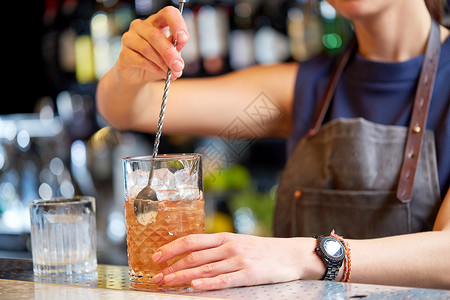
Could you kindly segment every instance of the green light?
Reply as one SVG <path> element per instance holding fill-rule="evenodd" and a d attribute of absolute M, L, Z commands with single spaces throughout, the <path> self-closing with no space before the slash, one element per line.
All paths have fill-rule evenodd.
<path fill-rule="evenodd" d="M 334 33 L 330 33 L 328 34 L 324 34 L 322 37 L 322 42 L 326 48 L 331 49 L 336 49 L 341 47 L 342 45 L 342 40 L 341 38 L 338 34 Z"/>

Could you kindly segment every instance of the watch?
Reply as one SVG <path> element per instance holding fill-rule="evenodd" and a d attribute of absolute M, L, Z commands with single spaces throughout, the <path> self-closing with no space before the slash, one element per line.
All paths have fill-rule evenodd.
<path fill-rule="evenodd" d="M 315 251 L 323 261 L 326 267 L 326 272 L 322 279 L 326 281 L 333 281 L 337 276 L 339 272 L 339 268 L 342 266 L 344 258 L 346 253 L 345 249 L 343 245 L 340 241 L 333 237 L 329 236 L 314 236 L 317 240 L 317 245 Z"/>

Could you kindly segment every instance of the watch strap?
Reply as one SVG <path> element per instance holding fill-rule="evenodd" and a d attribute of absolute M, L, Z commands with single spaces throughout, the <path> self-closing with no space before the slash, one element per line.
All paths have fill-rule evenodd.
<path fill-rule="evenodd" d="M 326 271 L 322 279 L 322 280 L 327 281 L 334 281 L 336 278 L 339 272 L 339 267 L 335 265 L 329 265 L 327 266 L 326 267 Z"/>

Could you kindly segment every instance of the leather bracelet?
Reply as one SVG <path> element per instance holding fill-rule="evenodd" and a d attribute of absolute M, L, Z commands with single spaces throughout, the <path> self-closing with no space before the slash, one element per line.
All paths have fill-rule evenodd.
<path fill-rule="evenodd" d="M 350 281 L 351 271 L 351 250 L 348 242 L 343 239 L 343 237 L 336 234 L 334 229 L 333 229 L 330 235 L 340 241 L 343 245 L 346 251 L 344 261 L 344 274 L 342 280 L 341 278 L 341 282 L 348 282 Z"/>

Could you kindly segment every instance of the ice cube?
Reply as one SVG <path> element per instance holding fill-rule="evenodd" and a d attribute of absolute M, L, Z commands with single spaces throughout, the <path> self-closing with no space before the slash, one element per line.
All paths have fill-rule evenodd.
<path fill-rule="evenodd" d="M 128 198 L 132 198 L 136 197 L 139 193 L 145 186 L 146 185 L 133 185 L 135 186 L 128 187 Z"/>
<path fill-rule="evenodd" d="M 172 190 L 176 188 L 175 179 L 175 175 L 166 168 L 160 168 L 162 169 L 157 169 L 153 171 L 153 175 L 151 180 L 151 184 L 152 188 L 156 191 L 165 190 Z"/>
<path fill-rule="evenodd" d="M 134 197 L 147 185 L 148 181 L 149 172 L 142 170 L 137 170 L 133 172 L 126 175 L 127 189 L 127 193 L 129 198 L 133 198 Z"/>
<path fill-rule="evenodd" d="M 182 188 L 180 188 L 178 189 L 180 200 L 195 200 L 200 198 L 202 194 L 201 195 L 202 192 L 196 187 L 198 186 L 190 186 L 186 185 Z"/>
<path fill-rule="evenodd" d="M 191 187 L 196 187 L 198 183 L 198 174 L 194 172 L 193 174 L 190 174 L 190 170 L 185 168 L 186 169 L 182 169 L 178 170 L 174 173 L 174 177 L 176 182 L 176 187 L 179 188 L 184 188 L 187 186 Z"/>
<path fill-rule="evenodd" d="M 200 191 L 197 186 L 198 182 L 198 173 L 190 174 L 190 169 L 185 168 L 177 171 L 174 174 L 175 179 L 176 183 L 176 187 L 179 193 L 180 200 L 192 200 L 200 198 Z"/>
<path fill-rule="evenodd" d="M 157 189 L 156 193 L 157 195 L 157 199 L 160 201 L 167 200 L 172 201 L 181 200 L 180 194 L 178 190 L 162 190 L 158 191 Z"/>

